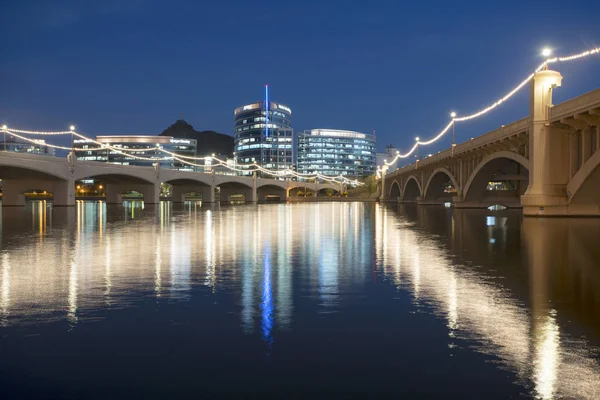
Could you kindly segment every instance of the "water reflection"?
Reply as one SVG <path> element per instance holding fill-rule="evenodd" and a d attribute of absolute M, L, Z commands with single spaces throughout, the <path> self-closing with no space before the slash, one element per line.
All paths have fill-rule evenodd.
<path fill-rule="evenodd" d="M 417 301 L 433 306 L 433 313 L 448 320 L 449 336 L 475 342 L 475 348 L 482 353 L 499 357 L 506 368 L 517 372 L 523 386 L 532 381 L 535 397 L 546 399 L 558 397 L 575 398 L 598 398 L 600 394 L 600 370 L 596 361 L 597 351 L 589 352 L 590 346 L 580 339 L 574 339 L 558 321 L 562 313 L 564 320 L 572 319 L 584 292 L 595 296 L 587 302 L 586 317 L 581 320 L 590 334 L 597 338 L 600 283 L 600 268 L 588 260 L 600 260 L 597 246 L 584 246 L 600 240 L 599 221 L 525 219 L 522 226 L 523 246 L 528 257 L 524 264 L 519 258 L 521 217 L 510 213 L 502 215 L 487 215 L 483 212 L 455 210 L 451 217 L 442 209 L 416 209 L 401 207 L 398 211 L 382 207 L 376 213 L 384 240 L 377 250 L 385 272 L 400 287 L 412 293 Z M 588 276 L 580 281 L 582 292 L 566 291 L 568 284 L 581 274 Z M 460 259 L 451 261 L 445 247 L 454 248 Z M 524 272 L 529 272 L 530 288 L 522 286 Z M 582 254 L 583 248 L 593 249 L 594 254 Z"/>
<path fill-rule="evenodd" d="M 191 201 L 179 206 L 166 201 L 154 206 L 132 201 L 117 207 L 100 202 L 77 202 L 76 208 L 54 208 L 42 200 L 8 213 L 3 209 L 0 245 L 0 327 L 6 332 L 14 327 L 35 334 L 43 331 L 43 325 L 56 324 L 62 332 L 77 332 L 89 322 L 107 318 L 114 311 L 137 307 L 179 305 L 183 309 L 199 299 L 211 299 L 207 306 L 194 311 L 208 317 L 219 307 L 219 323 L 228 326 L 227 339 L 235 333 L 258 340 L 263 354 L 276 356 L 279 346 L 298 330 L 319 332 L 313 346 L 324 333 L 318 321 L 339 321 L 345 333 L 367 328 L 351 325 L 361 298 L 390 321 L 407 310 L 390 304 L 389 290 L 407 297 L 409 311 L 439 322 L 447 341 L 447 352 L 453 357 L 465 348 L 473 349 L 517 377 L 518 385 L 537 398 L 600 398 L 600 370 L 596 359 L 600 342 L 600 245 L 600 222 L 596 220 L 523 219 L 517 211 L 463 211 L 444 208 L 390 207 L 356 203 L 324 203 L 228 206 L 219 207 Z M 399 339 L 387 343 L 386 351 L 397 352 L 399 358 L 406 356 L 409 345 Z M 178 311 L 169 315 L 170 324 L 187 324 Z M 382 332 L 368 332 L 367 341 L 377 342 Z M 319 317 L 308 328 L 302 324 L 312 315 Z M 366 343 L 358 340 L 350 344 L 358 349 Z M 235 320 L 233 329 L 226 323 Z"/>

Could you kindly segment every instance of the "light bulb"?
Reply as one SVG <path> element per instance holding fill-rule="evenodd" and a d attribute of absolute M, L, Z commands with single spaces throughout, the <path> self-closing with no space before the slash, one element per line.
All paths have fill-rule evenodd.
<path fill-rule="evenodd" d="M 552 50 L 549 48 L 547 47 L 542 50 L 542 56 L 547 57 L 548 57 L 552 54 Z"/>

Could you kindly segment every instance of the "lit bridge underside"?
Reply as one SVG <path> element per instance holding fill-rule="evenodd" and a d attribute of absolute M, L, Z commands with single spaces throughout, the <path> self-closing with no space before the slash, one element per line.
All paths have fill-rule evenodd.
<path fill-rule="evenodd" d="M 552 88 L 560 85 L 562 78 L 557 71 L 540 71 L 533 77 L 530 101 L 530 116 L 480 136 L 385 175 L 381 182 L 381 199 L 385 201 L 431 205 L 450 203 L 456 208 L 483 208 L 495 205 L 510 207 L 523 207 L 524 215 L 535 216 L 600 216 L 600 97 L 600 88 L 558 105 L 552 106 Z"/>

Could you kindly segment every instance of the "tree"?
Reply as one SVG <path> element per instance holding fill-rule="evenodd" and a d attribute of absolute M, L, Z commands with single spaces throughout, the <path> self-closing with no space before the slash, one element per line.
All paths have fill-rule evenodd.
<path fill-rule="evenodd" d="M 363 182 L 365 186 L 366 190 L 369 195 L 370 196 L 377 191 L 377 180 L 375 175 L 371 175 L 367 177 L 365 177 Z"/>

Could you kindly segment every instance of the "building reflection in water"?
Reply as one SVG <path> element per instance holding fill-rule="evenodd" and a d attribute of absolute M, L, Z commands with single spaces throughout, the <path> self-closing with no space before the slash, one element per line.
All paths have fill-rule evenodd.
<path fill-rule="evenodd" d="M 1 270 L 0 291 L 0 310 L 2 314 L 0 320 L 0 327 L 4 327 L 8 325 L 9 312 L 10 306 L 10 292 L 11 288 L 10 275 L 10 269 L 9 256 L 7 252 L 3 252 L 1 256 L 1 264 L 2 272 Z"/>
<path fill-rule="evenodd" d="M 273 305 L 271 281 L 271 265 L 269 243 L 267 242 L 264 247 L 263 279 L 262 286 L 262 294 L 261 303 L 262 315 L 261 324 L 263 338 L 269 347 L 271 345 L 273 340 L 271 336 L 273 325 Z"/>
<path fill-rule="evenodd" d="M 434 314 L 447 320 L 451 348 L 456 338 L 474 343 L 477 351 L 501 359 L 503 364 L 518 375 L 523 382 L 533 382 L 536 397 L 544 399 L 561 398 L 600 398 L 600 369 L 595 356 L 582 350 L 591 347 L 561 330 L 558 320 L 562 312 L 566 321 L 583 312 L 580 319 L 598 338 L 600 269 L 588 261 L 600 259 L 597 243 L 600 238 L 597 222 L 572 219 L 567 220 L 525 219 L 520 228 L 521 216 L 488 215 L 484 212 L 455 210 L 450 218 L 438 209 L 400 207 L 396 210 L 378 206 L 376 227 L 382 238 L 376 241 L 384 273 L 425 304 L 432 305 Z M 524 287 L 523 272 L 520 268 L 498 270 L 499 265 L 520 265 L 521 247 L 527 255 L 523 268 L 529 267 L 529 287 Z M 446 246 L 455 247 L 459 260 L 449 260 Z M 581 287 L 574 284 L 569 292 L 565 288 L 575 279 Z M 531 312 L 522 299 L 530 298 Z M 401 256 L 413 253 L 412 259 Z M 413 229 L 405 229 L 405 225 L 414 225 Z M 556 304 L 564 304 L 563 309 L 556 308 Z M 595 298 L 584 298 L 583 292 Z M 523 241 L 518 240 L 522 231 Z"/>

